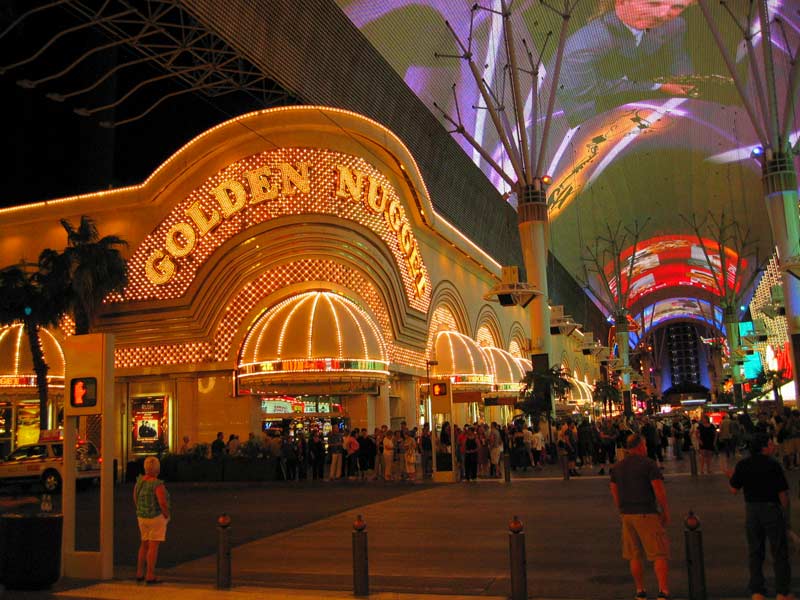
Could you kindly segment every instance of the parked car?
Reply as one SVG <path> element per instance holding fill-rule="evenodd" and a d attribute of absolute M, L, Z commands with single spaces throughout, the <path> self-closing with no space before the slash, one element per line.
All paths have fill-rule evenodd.
<path fill-rule="evenodd" d="M 0 484 L 15 483 L 27 484 L 39 481 L 47 493 L 54 493 L 60 490 L 63 478 L 63 440 L 46 441 L 35 444 L 20 446 L 0 462 Z M 82 440 L 76 444 L 77 464 L 77 479 L 79 483 L 88 483 L 100 477 L 100 465 L 101 459 L 95 445 L 89 441 Z"/>

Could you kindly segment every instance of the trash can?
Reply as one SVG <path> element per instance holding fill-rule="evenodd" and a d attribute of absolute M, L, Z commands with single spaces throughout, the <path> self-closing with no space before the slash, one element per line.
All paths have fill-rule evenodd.
<path fill-rule="evenodd" d="M 63 515 L 56 513 L 35 513 L 27 514 L 17 512 L 0 514 L 0 580 L 6 589 L 44 589 L 55 583 L 60 578 Z"/>

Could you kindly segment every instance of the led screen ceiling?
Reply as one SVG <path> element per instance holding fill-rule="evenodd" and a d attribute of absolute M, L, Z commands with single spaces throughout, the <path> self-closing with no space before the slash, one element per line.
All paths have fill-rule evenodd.
<path fill-rule="evenodd" d="M 623 286 L 627 286 L 630 272 L 630 292 L 627 305 L 631 307 L 650 294 L 666 288 L 683 287 L 696 288 L 714 296 L 720 296 L 720 289 L 731 288 L 737 285 L 736 275 L 737 265 L 743 270 L 748 266 L 745 258 L 739 262 L 736 252 L 724 248 L 725 258 L 724 269 L 726 273 L 727 283 L 721 281 L 723 266 L 717 244 L 711 240 L 704 238 L 702 246 L 695 236 L 659 236 L 637 244 L 634 264 L 631 272 L 631 261 L 634 256 L 633 246 L 622 252 L 622 278 Z M 612 292 L 616 295 L 617 289 L 617 282 L 613 272 L 613 264 L 609 263 L 605 268 Z M 708 263 L 713 266 L 713 273 Z"/>
<path fill-rule="evenodd" d="M 556 89 L 554 118 L 544 163 L 553 180 L 547 191 L 551 224 L 550 249 L 579 282 L 586 279 L 581 253 L 587 243 L 605 232 L 606 225 L 651 217 L 645 236 L 681 239 L 694 233 L 681 216 L 725 213 L 750 227 L 763 258 L 772 252 L 771 231 L 764 215 L 759 162 L 750 155 L 758 141 L 718 47 L 697 3 L 686 0 L 581 0 L 569 21 L 561 75 Z M 446 22 L 463 42 L 471 41 L 470 51 L 485 83 L 491 87 L 509 122 L 513 122 L 507 50 L 504 42 L 500 0 L 482 0 L 477 10 L 469 0 L 337 0 L 341 8 L 434 114 L 434 102 L 450 115 L 458 115 L 467 130 L 513 178 L 512 167 L 500 144 L 468 63 L 456 57 L 462 53 Z M 552 79 L 561 18 L 538 0 L 510 1 L 518 65 L 524 89 L 533 89 L 533 74 L 523 38 L 535 62 L 540 57 L 538 102 L 530 91 L 524 99 L 528 138 L 541 135 Z M 750 0 L 708 1 L 709 12 L 754 104 L 759 96 L 743 33 L 749 34 L 760 65 L 763 49 L 757 10 L 747 22 Z M 769 0 L 778 97 L 783 111 L 791 58 L 800 46 L 800 0 Z M 681 268 L 677 263 L 641 275 L 636 285 L 670 287 L 688 282 L 713 294 L 714 285 L 706 265 L 694 265 L 688 257 Z M 502 193 L 509 192 L 507 185 L 460 135 L 453 136 Z M 791 143 L 797 143 L 800 120 L 792 126 Z M 559 9 L 564 3 L 554 0 L 547 4 Z"/>
<path fill-rule="evenodd" d="M 707 325 L 714 330 L 724 332 L 724 327 L 722 323 L 722 311 L 719 306 L 712 306 L 709 302 L 692 298 L 672 298 L 667 300 L 662 300 L 646 307 L 643 312 L 635 317 L 636 322 L 645 324 L 642 330 L 630 334 L 631 345 L 635 346 L 639 341 L 640 335 L 645 336 L 651 331 L 669 321 L 679 320 L 684 321 L 692 321 Z"/>

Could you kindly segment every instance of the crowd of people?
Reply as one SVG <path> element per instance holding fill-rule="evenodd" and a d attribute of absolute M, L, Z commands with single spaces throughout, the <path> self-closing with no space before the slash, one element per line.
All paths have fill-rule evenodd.
<path fill-rule="evenodd" d="M 246 442 L 241 442 L 238 435 L 230 434 L 227 440 L 221 431 L 208 447 L 208 457 L 213 458 L 224 456 L 275 457 L 279 459 L 280 475 L 285 480 L 365 480 L 410 481 L 431 478 L 435 454 L 454 455 L 459 478 L 466 482 L 487 478 L 500 478 L 503 474 L 502 453 L 509 453 L 511 470 L 540 470 L 563 459 L 572 477 L 588 472 L 604 475 L 609 467 L 624 456 L 626 440 L 632 433 L 640 434 L 647 444 L 647 455 L 661 468 L 666 458 L 681 461 L 691 448 L 697 453 L 700 474 L 710 474 L 713 456 L 720 455 L 722 472 L 730 467 L 737 454 L 756 433 L 765 434 L 775 442 L 776 453 L 787 469 L 800 469 L 800 411 L 762 411 L 754 420 L 747 414 L 726 414 L 716 426 L 706 414 L 697 419 L 685 415 L 600 418 L 592 420 L 575 415 L 556 420 L 543 418 L 533 422 L 519 417 L 509 424 L 475 422 L 461 426 L 446 422 L 433 433 L 429 425 L 409 429 L 405 421 L 394 431 L 384 425 L 370 432 L 363 428 L 350 429 L 334 427 L 325 437 L 320 429 L 288 431 L 275 428 L 259 434 L 251 434 Z M 186 455 L 194 450 L 187 436 L 179 452 Z"/>
<path fill-rule="evenodd" d="M 669 507 L 662 473 L 664 460 L 683 460 L 687 451 L 697 452 L 701 474 L 710 474 L 715 453 L 733 494 L 743 490 L 746 509 L 745 529 L 748 548 L 749 586 L 754 600 L 765 600 L 766 586 L 763 570 L 767 540 L 772 549 L 777 597 L 781 600 L 791 598 L 791 568 L 788 553 L 789 517 L 788 484 L 783 471 L 800 468 L 800 411 L 787 409 L 761 410 L 754 421 L 747 413 L 725 413 L 716 425 L 707 413 L 695 418 L 683 415 L 601 418 L 593 421 L 569 416 L 560 420 L 540 419 L 532 424 L 521 418 L 507 425 L 475 423 L 458 426 L 446 422 L 433 433 L 428 424 L 410 430 L 404 421 L 395 432 L 385 425 L 369 433 L 366 429 L 333 427 L 325 438 L 319 428 L 308 431 L 269 430 L 260 437 L 252 433 L 244 444 L 232 433 L 226 442 L 222 431 L 208 447 L 209 458 L 244 455 L 277 457 L 283 479 L 411 481 L 432 476 L 434 460 L 446 457 L 442 465 L 448 471 L 455 457 L 455 470 L 464 482 L 500 477 L 507 463 L 511 469 L 542 469 L 545 465 L 560 462 L 574 475 L 599 467 L 599 475 L 609 470 L 611 495 L 621 517 L 622 557 L 629 562 L 637 598 L 648 598 L 644 585 L 644 558 L 652 562 L 659 588 L 658 600 L 669 600 Z M 145 476 L 139 478 L 133 494 L 142 535 L 137 564 L 137 580 L 160 583 L 153 573 L 159 543 L 163 541 L 170 513 L 169 498 L 158 479 L 158 459 L 149 456 Z M 180 453 L 194 452 L 188 437 L 184 437 Z M 502 453 L 507 453 L 510 460 L 501 462 Z"/>

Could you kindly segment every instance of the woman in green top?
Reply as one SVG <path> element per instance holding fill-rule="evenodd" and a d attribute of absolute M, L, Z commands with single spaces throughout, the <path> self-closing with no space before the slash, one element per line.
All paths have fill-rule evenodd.
<path fill-rule="evenodd" d="M 160 462 L 155 456 L 148 456 L 144 462 L 144 468 L 145 474 L 138 478 L 134 488 L 133 496 L 140 532 L 141 542 L 138 553 L 136 579 L 147 584 L 156 584 L 162 581 L 156 578 L 154 572 L 160 542 L 165 541 L 167 524 L 170 518 L 170 510 L 169 495 L 162 481 L 157 478 L 160 472 Z"/>

